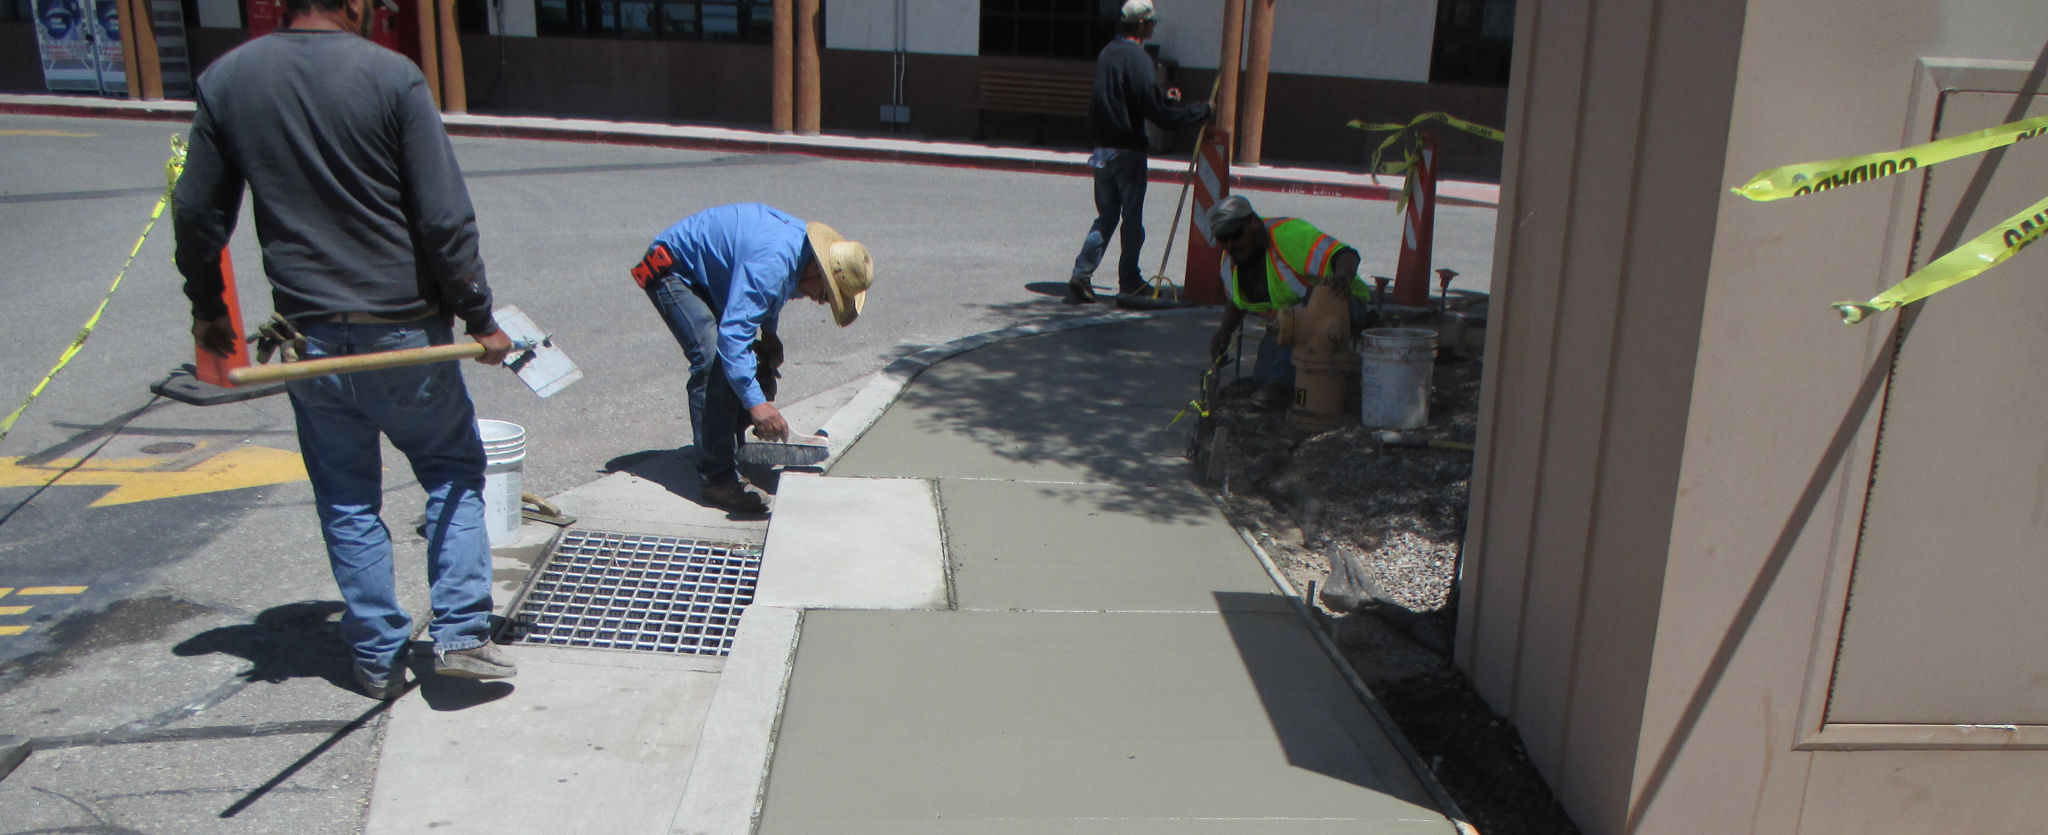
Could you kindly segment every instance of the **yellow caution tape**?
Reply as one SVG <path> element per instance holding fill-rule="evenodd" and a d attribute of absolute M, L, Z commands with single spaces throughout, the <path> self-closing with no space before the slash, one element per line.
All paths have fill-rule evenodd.
<path fill-rule="evenodd" d="M 1393 131 L 1372 153 L 1368 163 L 1368 172 L 1375 180 L 1379 174 L 1402 175 L 1411 173 L 1419 163 L 1419 150 L 1415 142 L 1410 141 L 1403 147 L 1404 161 L 1382 164 L 1383 153 L 1398 142 L 1411 136 L 1416 129 L 1428 122 L 1435 121 L 1482 138 L 1503 142 L 1507 136 L 1503 131 L 1458 118 L 1440 110 L 1419 114 L 1407 123 L 1367 123 L 1360 120 L 1350 120 L 1345 126 L 1370 132 Z M 1405 183 L 1395 206 L 1397 212 L 1404 210 L 1412 194 L 1413 179 L 1411 175 Z"/>
<path fill-rule="evenodd" d="M 173 190 L 184 166 L 187 148 L 182 137 L 174 135 L 171 140 L 172 152 L 166 166 L 167 185 L 152 211 L 148 223 L 132 249 L 130 254 L 96 309 L 59 358 L 56 364 L 39 382 L 20 405 L 0 421 L 0 440 L 4 438 L 25 411 L 80 351 L 98 324 L 112 298 L 156 223 L 171 201 Z"/>
<path fill-rule="evenodd" d="M 1840 302 L 1833 305 L 1847 325 L 1859 323 L 1872 313 L 1888 310 L 1923 299 L 1937 292 L 1967 280 L 2003 262 L 2048 232 L 2048 199 L 2044 199 L 1967 243 L 1951 251 L 1865 303 Z"/>
<path fill-rule="evenodd" d="M 1825 161 L 1782 166 L 1759 173 L 1742 186 L 1732 189 L 1738 195 L 1761 202 L 1803 195 L 1882 178 L 2001 147 L 2048 133 L 2048 115 L 2015 122 L 1895 151 L 1860 155 Z"/>

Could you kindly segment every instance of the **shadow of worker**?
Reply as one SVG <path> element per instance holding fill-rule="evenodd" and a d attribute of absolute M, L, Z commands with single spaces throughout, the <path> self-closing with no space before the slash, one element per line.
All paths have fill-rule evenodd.
<path fill-rule="evenodd" d="M 185 658 L 220 653 L 245 659 L 251 666 L 236 674 L 246 682 L 280 683 L 295 678 L 321 678 L 342 689 L 355 690 L 352 658 L 335 625 L 345 605 L 338 601 L 303 601 L 277 606 L 259 613 L 253 623 L 215 628 L 188 638 L 171 648 L 174 654 Z"/>

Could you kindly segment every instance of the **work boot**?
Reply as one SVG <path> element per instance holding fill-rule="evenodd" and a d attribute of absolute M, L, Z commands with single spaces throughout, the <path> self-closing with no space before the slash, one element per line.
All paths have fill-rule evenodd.
<path fill-rule="evenodd" d="M 737 479 L 704 485 L 700 496 L 706 504 L 734 513 L 745 514 L 759 514 L 768 512 L 768 506 L 760 494 L 748 489 L 744 483 Z"/>
<path fill-rule="evenodd" d="M 401 696 L 405 690 L 404 667 L 395 667 L 385 676 L 380 678 L 370 673 L 359 664 L 354 666 L 355 679 L 363 693 L 374 699 L 389 701 Z"/>
<path fill-rule="evenodd" d="M 445 651 L 436 648 L 434 670 L 436 674 L 469 679 L 501 679 L 516 676 L 516 666 L 498 645 L 487 640 L 483 644 L 468 649 Z"/>
<path fill-rule="evenodd" d="M 1288 404 L 1289 392 L 1286 387 L 1276 384 L 1270 384 L 1262 387 L 1252 395 L 1250 405 L 1256 411 L 1267 412 L 1282 408 Z"/>
<path fill-rule="evenodd" d="M 1092 303 L 1098 301 L 1098 297 L 1093 287 L 1091 280 L 1083 277 L 1074 277 L 1068 283 L 1068 287 L 1072 300 L 1078 303 Z"/>

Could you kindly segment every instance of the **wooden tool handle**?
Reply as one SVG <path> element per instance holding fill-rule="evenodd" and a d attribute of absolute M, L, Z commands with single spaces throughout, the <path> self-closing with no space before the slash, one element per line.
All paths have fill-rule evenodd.
<path fill-rule="evenodd" d="M 474 342 L 451 344 L 238 368 L 229 372 L 227 379 L 236 386 L 289 381 L 333 374 L 376 370 L 443 361 L 478 357 L 484 353 L 484 345 Z"/>

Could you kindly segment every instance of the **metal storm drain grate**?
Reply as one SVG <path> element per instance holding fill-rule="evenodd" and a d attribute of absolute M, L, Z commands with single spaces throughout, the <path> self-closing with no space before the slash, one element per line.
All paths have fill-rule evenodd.
<path fill-rule="evenodd" d="M 555 552 L 514 613 L 505 638 L 506 642 L 725 656 L 730 651 L 742 609 L 753 600 L 760 567 L 760 550 L 755 546 L 659 536 L 572 529 L 564 533 Z"/>

